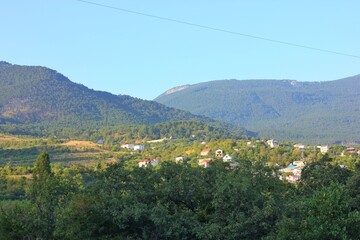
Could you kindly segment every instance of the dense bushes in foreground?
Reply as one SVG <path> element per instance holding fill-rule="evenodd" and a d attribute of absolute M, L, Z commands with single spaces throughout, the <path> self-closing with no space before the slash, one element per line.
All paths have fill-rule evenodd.
<path fill-rule="evenodd" d="M 360 219 L 360 173 L 331 165 L 330 161 L 320 161 L 304 170 L 304 178 L 297 186 L 286 184 L 280 181 L 273 170 L 244 160 L 237 169 L 228 169 L 227 165 L 219 162 L 206 169 L 171 163 L 164 163 L 160 167 L 136 168 L 131 169 L 120 163 L 95 171 L 65 170 L 54 173 L 50 167 L 48 154 L 43 152 L 36 161 L 33 172 L 33 178 L 27 189 L 26 200 L 1 201 L 0 228 L 0 235 L 4 239 L 229 239 L 358 239 Z"/>

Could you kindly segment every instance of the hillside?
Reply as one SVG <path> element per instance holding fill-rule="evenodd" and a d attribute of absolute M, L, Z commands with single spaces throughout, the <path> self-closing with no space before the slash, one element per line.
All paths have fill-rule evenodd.
<path fill-rule="evenodd" d="M 360 139 L 360 75 L 329 82 L 301 82 L 289 80 L 225 80 L 213 81 L 180 87 L 167 91 L 154 100 L 168 106 L 188 111 L 232 124 L 240 125 L 263 136 L 312 143 L 330 143 L 338 141 L 352 141 Z"/>
<path fill-rule="evenodd" d="M 137 125 L 141 124 L 148 125 L 161 122 L 181 120 L 196 120 L 200 121 L 211 122 L 212 120 L 204 117 L 196 116 L 187 112 L 171 108 L 152 101 L 147 101 L 127 96 L 121 95 L 117 96 L 106 92 L 95 91 L 84 86 L 73 82 L 61 74 L 53 70 L 43 67 L 13 65 L 6 62 L 0 62 L 0 127 L 11 124 L 20 125 L 39 124 L 42 126 L 50 125 L 61 126 L 70 126 L 75 127 L 90 124 L 97 126 L 116 126 Z"/>

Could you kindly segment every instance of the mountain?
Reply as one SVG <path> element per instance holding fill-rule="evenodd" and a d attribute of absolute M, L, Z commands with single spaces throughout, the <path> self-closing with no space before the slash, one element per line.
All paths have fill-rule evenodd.
<path fill-rule="evenodd" d="M 242 126 L 249 130 L 257 132 L 262 136 L 279 138 L 285 140 L 303 141 L 305 143 L 331 143 L 339 141 L 354 141 L 360 139 L 360 75 L 334 81 L 320 82 L 301 82 L 290 80 L 222 80 L 206 82 L 193 85 L 180 86 L 169 90 L 154 100 L 167 106 L 189 111 L 194 114 L 198 114 L 229 123 Z"/>
<path fill-rule="evenodd" d="M 89 123 L 104 126 L 152 124 L 161 122 L 181 120 L 196 120 L 200 121 L 211 122 L 208 118 L 197 116 L 181 110 L 174 109 L 152 101 L 148 101 L 122 95 L 117 96 L 106 92 L 92 90 L 82 85 L 72 82 L 67 78 L 61 74 L 55 71 L 44 67 L 15 65 L 5 62 L 0 62 L 0 124 L 42 124 L 75 126 L 84 125 Z"/>

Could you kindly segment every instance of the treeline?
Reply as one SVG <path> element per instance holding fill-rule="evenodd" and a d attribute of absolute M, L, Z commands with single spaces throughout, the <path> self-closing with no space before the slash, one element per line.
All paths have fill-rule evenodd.
<path fill-rule="evenodd" d="M 83 122 L 79 125 L 75 124 L 60 124 L 56 125 L 44 122 L 40 124 L 8 124 L 0 125 L 0 131 L 16 135 L 27 135 L 39 137 L 46 137 L 50 138 L 54 141 L 59 138 L 70 139 L 78 139 L 96 141 L 100 139 L 106 140 L 110 142 L 115 139 L 116 140 L 127 141 L 143 139 L 157 139 L 166 137 L 181 138 L 191 138 L 193 134 L 196 139 L 200 137 L 208 139 L 231 138 L 238 139 L 245 135 L 252 136 L 256 136 L 256 134 L 239 127 L 236 127 L 218 122 L 207 122 L 191 120 L 180 120 L 178 121 L 172 121 L 153 124 L 151 125 L 103 126 L 95 122 Z"/>
<path fill-rule="evenodd" d="M 48 154 L 44 151 L 38 158 L 32 171 L 32 180 L 24 183 L 25 199 L 1 201 L 0 234 L 4 239 L 228 239 L 357 239 L 360 235 L 360 170 L 358 166 L 352 171 L 334 164 L 327 154 L 320 160 L 306 166 L 303 171 L 303 176 L 298 185 L 286 184 L 279 180 L 275 170 L 267 167 L 260 161 L 242 160 L 237 169 L 230 169 L 226 163 L 216 162 L 210 167 L 205 169 L 188 165 L 166 162 L 155 168 L 146 168 L 130 167 L 120 163 L 106 167 L 98 166 L 91 168 L 51 168 Z M 5 187 L 1 185 L 0 190 Z"/>

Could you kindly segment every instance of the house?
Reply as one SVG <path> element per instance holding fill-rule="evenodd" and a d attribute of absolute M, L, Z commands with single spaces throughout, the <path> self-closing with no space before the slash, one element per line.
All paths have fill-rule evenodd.
<path fill-rule="evenodd" d="M 286 178 L 289 183 L 295 183 L 300 179 L 301 175 L 297 174 L 293 174 L 291 175 Z"/>
<path fill-rule="evenodd" d="M 253 145 L 251 141 L 246 141 L 248 147 L 254 148 L 255 147 L 254 143 Z"/>
<path fill-rule="evenodd" d="M 125 143 L 121 145 L 121 148 L 132 149 L 134 148 L 134 144 L 131 144 Z"/>
<path fill-rule="evenodd" d="M 153 159 L 155 160 L 152 160 L 150 164 L 153 166 L 155 166 L 159 164 L 159 161 L 157 159 Z"/>
<path fill-rule="evenodd" d="M 348 147 L 347 150 L 348 153 L 352 154 L 357 152 L 355 148 L 351 147 Z"/>
<path fill-rule="evenodd" d="M 284 176 L 282 175 L 279 176 L 280 180 L 283 180 L 285 176 L 285 180 L 289 182 L 290 183 L 295 183 L 300 179 L 302 171 L 305 165 L 305 162 L 301 161 L 294 161 L 294 162 L 290 164 L 285 168 L 279 170 L 279 172 L 284 174 Z"/>
<path fill-rule="evenodd" d="M 200 159 L 198 165 L 205 168 L 209 167 L 211 162 L 213 162 L 213 159 L 211 158 L 207 158 L 205 159 Z"/>
<path fill-rule="evenodd" d="M 328 152 L 329 148 L 329 146 L 327 145 L 320 145 L 322 146 L 317 146 L 318 149 L 320 149 L 320 151 L 322 154 L 326 154 Z"/>
<path fill-rule="evenodd" d="M 276 148 L 279 147 L 279 142 L 278 141 L 274 139 L 269 139 L 271 140 L 266 141 L 267 145 L 268 145 L 272 148 Z"/>
<path fill-rule="evenodd" d="M 300 143 L 296 144 L 293 146 L 293 147 L 302 151 L 304 151 L 306 149 L 305 145 L 304 145 Z"/>
<path fill-rule="evenodd" d="M 294 165 L 297 167 L 301 167 L 301 168 L 305 167 L 305 162 L 303 161 L 294 161 L 293 164 Z"/>
<path fill-rule="evenodd" d="M 209 149 L 205 149 L 201 151 L 200 154 L 201 156 L 205 156 L 210 155 L 208 154 L 212 151 Z"/>
<path fill-rule="evenodd" d="M 142 145 L 135 145 L 133 148 L 133 150 L 137 150 L 141 151 L 144 150 L 144 146 Z"/>
<path fill-rule="evenodd" d="M 295 162 L 290 164 L 285 168 L 280 169 L 279 171 L 283 173 L 301 173 L 301 172 L 305 165 L 305 163 L 299 164 L 301 163 L 297 163 L 298 165 L 293 164 L 297 162 L 303 162 L 301 161 L 295 161 Z"/>
<path fill-rule="evenodd" d="M 232 169 L 236 168 L 239 164 L 237 162 L 233 161 L 233 158 L 229 155 L 225 155 L 223 158 L 223 162 L 228 163 L 230 168 Z"/>
<path fill-rule="evenodd" d="M 150 160 L 141 160 L 138 164 L 139 167 L 145 167 L 150 164 Z"/>
<path fill-rule="evenodd" d="M 180 156 L 176 157 L 175 158 L 175 162 L 178 163 L 184 163 L 184 157 Z"/>
<path fill-rule="evenodd" d="M 149 160 L 141 160 L 138 164 L 139 167 L 143 167 L 152 166 L 158 165 L 159 163 L 157 159 L 155 159 L 151 161 Z"/>
<path fill-rule="evenodd" d="M 280 169 L 279 171 L 283 173 L 293 173 L 294 169 L 298 166 L 295 166 L 295 165 L 291 163 L 292 164 L 290 164 L 285 168 Z"/>
<path fill-rule="evenodd" d="M 215 157 L 219 158 L 223 158 L 224 157 L 224 153 L 223 150 L 219 149 L 215 151 Z"/>
<path fill-rule="evenodd" d="M 102 145 L 104 144 L 104 140 L 101 139 L 97 141 L 97 144 Z"/>
<path fill-rule="evenodd" d="M 225 155 L 223 158 L 223 162 L 232 162 L 233 160 L 233 158 L 229 155 Z"/>

